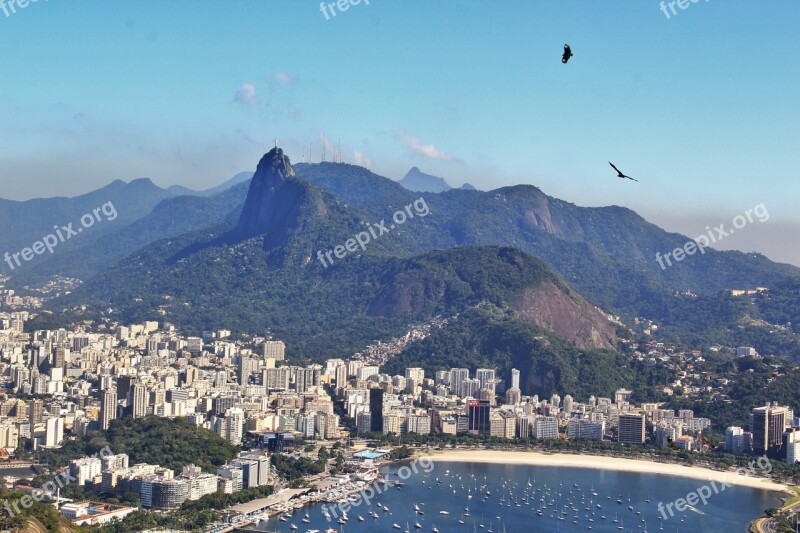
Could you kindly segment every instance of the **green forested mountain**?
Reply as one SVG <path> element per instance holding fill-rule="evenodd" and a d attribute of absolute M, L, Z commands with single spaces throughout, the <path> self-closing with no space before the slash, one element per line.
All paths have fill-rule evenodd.
<path fill-rule="evenodd" d="M 402 375 L 406 367 L 423 367 L 428 375 L 432 375 L 438 370 L 448 370 L 454 367 L 466 367 L 473 371 L 480 367 L 497 368 L 500 377 L 511 383 L 511 368 L 520 369 L 523 379 L 519 387 L 528 394 L 539 394 L 542 398 L 567 391 L 580 401 L 587 401 L 590 395 L 613 395 L 613 391 L 621 387 L 634 387 L 641 401 L 653 397 L 655 385 L 670 381 L 671 375 L 662 368 L 658 369 L 630 360 L 629 355 L 606 350 L 582 349 L 552 333 L 534 325 L 524 323 L 491 306 L 485 306 L 467 311 L 441 329 L 434 331 L 431 336 L 409 347 L 387 365 L 385 372 Z"/>
<path fill-rule="evenodd" d="M 524 185 L 489 191 L 452 190 L 438 194 L 413 192 L 357 166 L 329 163 L 293 166 L 279 148 L 264 156 L 253 179 L 213 198 L 174 198 L 175 204 L 158 206 L 147 222 L 176 233 L 143 247 L 89 281 L 69 299 L 56 301 L 59 308 L 86 303 L 96 304 L 81 316 L 112 308 L 111 318 L 126 321 L 149 319 L 167 320 L 193 331 L 225 327 L 251 332 L 270 330 L 287 339 L 295 354 L 311 358 L 349 354 L 374 340 L 403 333 L 411 325 L 441 314 L 455 314 L 486 298 L 516 319 L 550 329 L 579 346 L 612 348 L 614 340 L 592 315 L 592 304 L 625 317 L 642 316 L 660 323 L 664 338 L 687 343 L 753 344 L 760 350 L 800 355 L 795 334 L 775 335 L 763 320 L 787 320 L 798 313 L 788 294 L 770 301 L 762 318 L 759 303 L 725 296 L 720 289 L 731 287 L 777 286 L 800 269 L 770 262 L 764 256 L 708 250 L 661 272 L 654 255 L 682 245 L 687 238 L 665 232 L 625 208 L 583 208 L 549 197 L 535 187 Z M 382 221 L 390 226 L 393 213 L 415 203 L 425 206 L 426 215 L 416 216 L 324 267 L 318 256 Z M 539 268 L 554 285 L 537 295 L 528 272 Z M 561 326 L 570 320 L 552 320 L 559 311 L 576 318 L 571 331 Z M 131 236 L 108 246 L 118 255 Z M 205 208 L 209 225 L 200 226 Z M 541 258 L 557 275 L 530 256 Z M 182 228 L 194 229 L 178 236 Z"/>

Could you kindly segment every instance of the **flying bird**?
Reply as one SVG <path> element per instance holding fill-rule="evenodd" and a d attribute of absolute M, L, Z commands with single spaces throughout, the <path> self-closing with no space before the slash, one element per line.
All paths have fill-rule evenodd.
<path fill-rule="evenodd" d="M 612 163 L 609 161 L 610 166 L 618 173 L 617 177 L 621 178 L 625 178 L 638 182 L 638 180 L 624 174 Z"/>
<path fill-rule="evenodd" d="M 564 46 L 564 52 L 562 58 L 562 63 L 566 64 L 571 57 L 573 56 L 570 46 L 566 43 Z"/>

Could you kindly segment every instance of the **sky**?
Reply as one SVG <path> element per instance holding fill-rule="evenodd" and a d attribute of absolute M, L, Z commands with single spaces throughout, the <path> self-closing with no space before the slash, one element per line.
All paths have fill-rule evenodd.
<path fill-rule="evenodd" d="M 756 219 L 720 243 L 720 247 L 762 252 L 774 260 L 800 265 L 800 104 L 800 3 L 795 0 L 680 0 L 685 9 L 655 0 L 593 1 L 364 0 L 343 10 L 311 0 L 39 0 L 24 7 L 3 0 L 0 9 L 0 199 L 80 195 L 118 179 L 149 178 L 162 187 L 177 184 L 196 189 L 211 188 L 243 170 L 252 170 L 276 137 L 293 162 L 321 160 L 323 133 L 328 141 L 328 160 L 338 144 L 345 160 L 398 180 L 414 165 L 457 186 L 467 182 L 485 190 L 521 183 L 534 184 L 549 195 L 583 206 L 622 205 L 662 227 L 694 237 L 762 203 L 770 219 Z M 617 179 L 609 160 L 640 182 Z M 566 66 L 560 62 L 564 43 L 570 43 L 574 55 Z"/>

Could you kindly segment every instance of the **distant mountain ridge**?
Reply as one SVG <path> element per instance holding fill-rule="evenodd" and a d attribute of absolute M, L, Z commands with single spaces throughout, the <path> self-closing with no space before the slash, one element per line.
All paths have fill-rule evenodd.
<path fill-rule="evenodd" d="M 403 178 L 398 183 L 405 188 L 411 191 L 418 192 L 428 192 L 439 193 L 448 191 L 453 188 L 445 179 L 424 173 L 417 167 L 412 167 Z M 477 190 L 474 186 L 468 183 L 465 183 L 459 188 L 463 190 Z"/>
<path fill-rule="evenodd" d="M 401 185 L 409 190 L 417 192 L 432 192 L 437 193 L 444 192 L 453 188 L 442 178 L 424 173 L 417 167 L 412 167 L 399 182 Z"/>
<path fill-rule="evenodd" d="M 207 189 L 198 191 L 181 185 L 172 185 L 166 189 L 177 196 L 183 195 L 194 196 L 202 196 L 209 197 L 223 192 L 231 188 L 240 183 L 248 181 L 252 178 L 253 174 L 252 172 L 240 172 L 228 180 L 214 187 Z"/>
<path fill-rule="evenodd" d="M 154 184 L 147 178 L 126 183 L 118 179 L 108 185 L 94 191 L 71 198 L 62 197 L 33 199 L 25 201 L 0 200 L 0 254 L 6 251 L 13 252 L 30 246 L 44 236 L 53 232 L 55 226 L 61 227 L 70 223 L 77 224 L 80 217 L 111 201 L 118 214 L 115 220 L 94 225 L 91 230 L 83 232 L 80 237 L 60 243 L 59 252 L 81 243 L 91 242 L 128 224 L 148 214 L 160 202 L 174 195 Z M 0 271 L 5 273 L 0 265 Z"/>

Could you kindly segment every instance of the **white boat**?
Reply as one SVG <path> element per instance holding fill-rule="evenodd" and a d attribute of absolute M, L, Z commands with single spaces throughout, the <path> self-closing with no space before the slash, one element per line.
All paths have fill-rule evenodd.
<path fill-rule="evenodd" d="M 392 527 L 395 529 L 399 529 L 398 530 L 402 529 L 400 525 L 396 523 L 393 523 Z"/>

